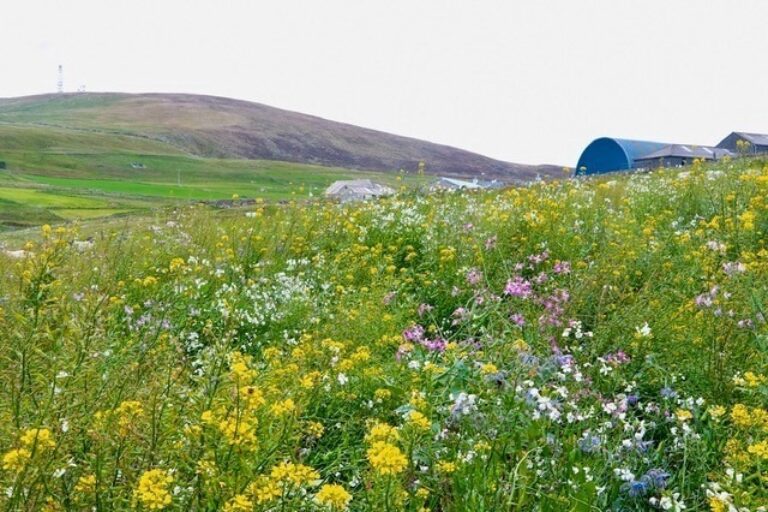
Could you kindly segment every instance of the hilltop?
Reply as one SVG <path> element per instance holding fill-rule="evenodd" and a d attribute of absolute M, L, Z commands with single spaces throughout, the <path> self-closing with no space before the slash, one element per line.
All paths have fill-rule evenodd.
<path fill-rule="evenodd" d="M 530 180 L 539 175 L 550 175 L 561 171 L 557 166 L 524 165 L 500 161 L 456 148 L 328 120 L 314 116 L 281 109 L 262 104 L 221 97 L 185 94 L 72 93 L 40 95 L 5 99 L 0 99 L 0 123 L 85 131 L 139 139 L 167 146 L 166 152 L 178 152 L 205 158 L 234 159 L 253 159 L 291 162 L 370 171 L 416 171 L 419 161 L 426 161 L 428 173 L 465 177 L 483 176 L 511 180 Z"/>

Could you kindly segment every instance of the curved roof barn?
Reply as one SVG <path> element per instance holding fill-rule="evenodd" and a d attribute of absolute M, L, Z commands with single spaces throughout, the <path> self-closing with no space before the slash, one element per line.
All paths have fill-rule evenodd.
<path fill-rule="evenodd" d="M 613 171 L 631 169 L 637 167 L 638 160 L 671 144 L 665 143 L 604 137 L 596 139 L 588 145 L 582 153 L 576 168 L 576 174 L 598 174 Z"/>

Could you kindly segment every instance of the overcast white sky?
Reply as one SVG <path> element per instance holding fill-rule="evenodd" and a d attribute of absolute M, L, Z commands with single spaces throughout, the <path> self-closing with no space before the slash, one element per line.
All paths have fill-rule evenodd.
<path fill-rule="evenodd" d="M 373 128 L 457 146 L 508 161 L 574 165 L 583 147 L 593 138 L 606 135 L 684 143 L 715 144 L 732 130 L 768 132 L 768 1 L 764 0 L 379 0 L 2 0 L 0 36 L 0 98 L 55 91 L 57 64 L 64 64 L 66 90 L 73 91 L 83 83 L 89 91 L 178 92 L 213 94 L 250 100 Z"/>

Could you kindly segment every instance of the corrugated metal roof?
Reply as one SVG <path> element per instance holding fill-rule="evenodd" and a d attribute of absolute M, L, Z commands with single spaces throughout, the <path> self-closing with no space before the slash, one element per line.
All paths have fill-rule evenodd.
<path fill-rule="evenodd" d="M 658 159 L 668 157 L 691 158 L 697 158 L 711 160 L 716 160 L 726 156 L 732 156 L 733 153 L 725 149 L 707 146 L 701 146 L 677 144 L 672 144 L 637 159 L 637 161 L 642 161 Z"/>
<path fill-rule="evenodd" d="M 342 194 L 352 194 L 364 196 L 377 196 L 388 195 L 394 193 L 393 189 L 389 187 L 372 182 L 370 179 L 359 179 L 355 180 L 340 180 L 333 183 L 326 189 L 325 194 L 331 196 Z"/>
<path fill-rule="evenodd" d="M 454 186 L 457 188 L 476 189 L 483 188 L 481 185 L 475 182 L 453 178 L 441 177 L 437 184 L 439 185 L 441 181 L 446 184 Z"/>
<path fill-rule="evenodd" d="M 734 132 L 739 135 L 754 145 L 763 146 L 768 146 L 768 134 L 760 134 L 740 132 Z"/>

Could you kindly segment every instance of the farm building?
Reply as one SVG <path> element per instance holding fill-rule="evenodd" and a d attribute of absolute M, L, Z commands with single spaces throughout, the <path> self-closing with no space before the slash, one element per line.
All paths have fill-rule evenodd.
<path fill-rule="evenodd" d="M 595 140 L 588 145 L 580 156 L 576 169 L 576 174 L 597 174 L 614 171 L 639 168 L 638 160 L 644 156 L 660 150 L 671 144 L 665 143 L 602 137 Z"/>
<path fill-rule="evenodd" d="M 726 156 L 734 156 L 734 153 L 726 149 L 706 146 L 698 146 L 678 144 L 673 144 L 654 152 L 636 159 L 636 164 L 638 168 L 674 167 L 689 165 L 696 159 L 709 161 L 718 160 Z"/>
<path fill-rule="evenodd" d="M 485 189 L 502 188 L 505 184 L 497 180 L 480 180 L 474 179 L 470 181 L 455 178 L 441 177 L 429 186 L 429 191 L 452 190 L 468 190 Z"/>
<path fill-rule="evenodd" d="M 343 203 L 352 201 L 365 200 L 390 195 L 395 192 L 392 188 L 372 182 L 370 179 L 358 179 L 356 180 L 340 180 L 333 183 L 326 189 L 325 194 L 326 197 L 337 200 Z"/>
<path fill-rule="evenodd" d="M 430 186 L 430 191 L 445 190 L 471 190 L 484 188 L 476 181 L 471 181 L 445 177 L 441 177 Z"/>
<path fill-rule="evenodd" d="M 759 134 L 740 132 L 732 132 L 716 146 L 720 148 L 726 149 L 734 153 L 741 153 L 745 151 L 750 154 L 763 154 L 768 153 L 768 134 Z M 740 144 L 749 143 L 745 146 L 745 150 L 740 147 L 739 141 L 743 141 Z"/>

